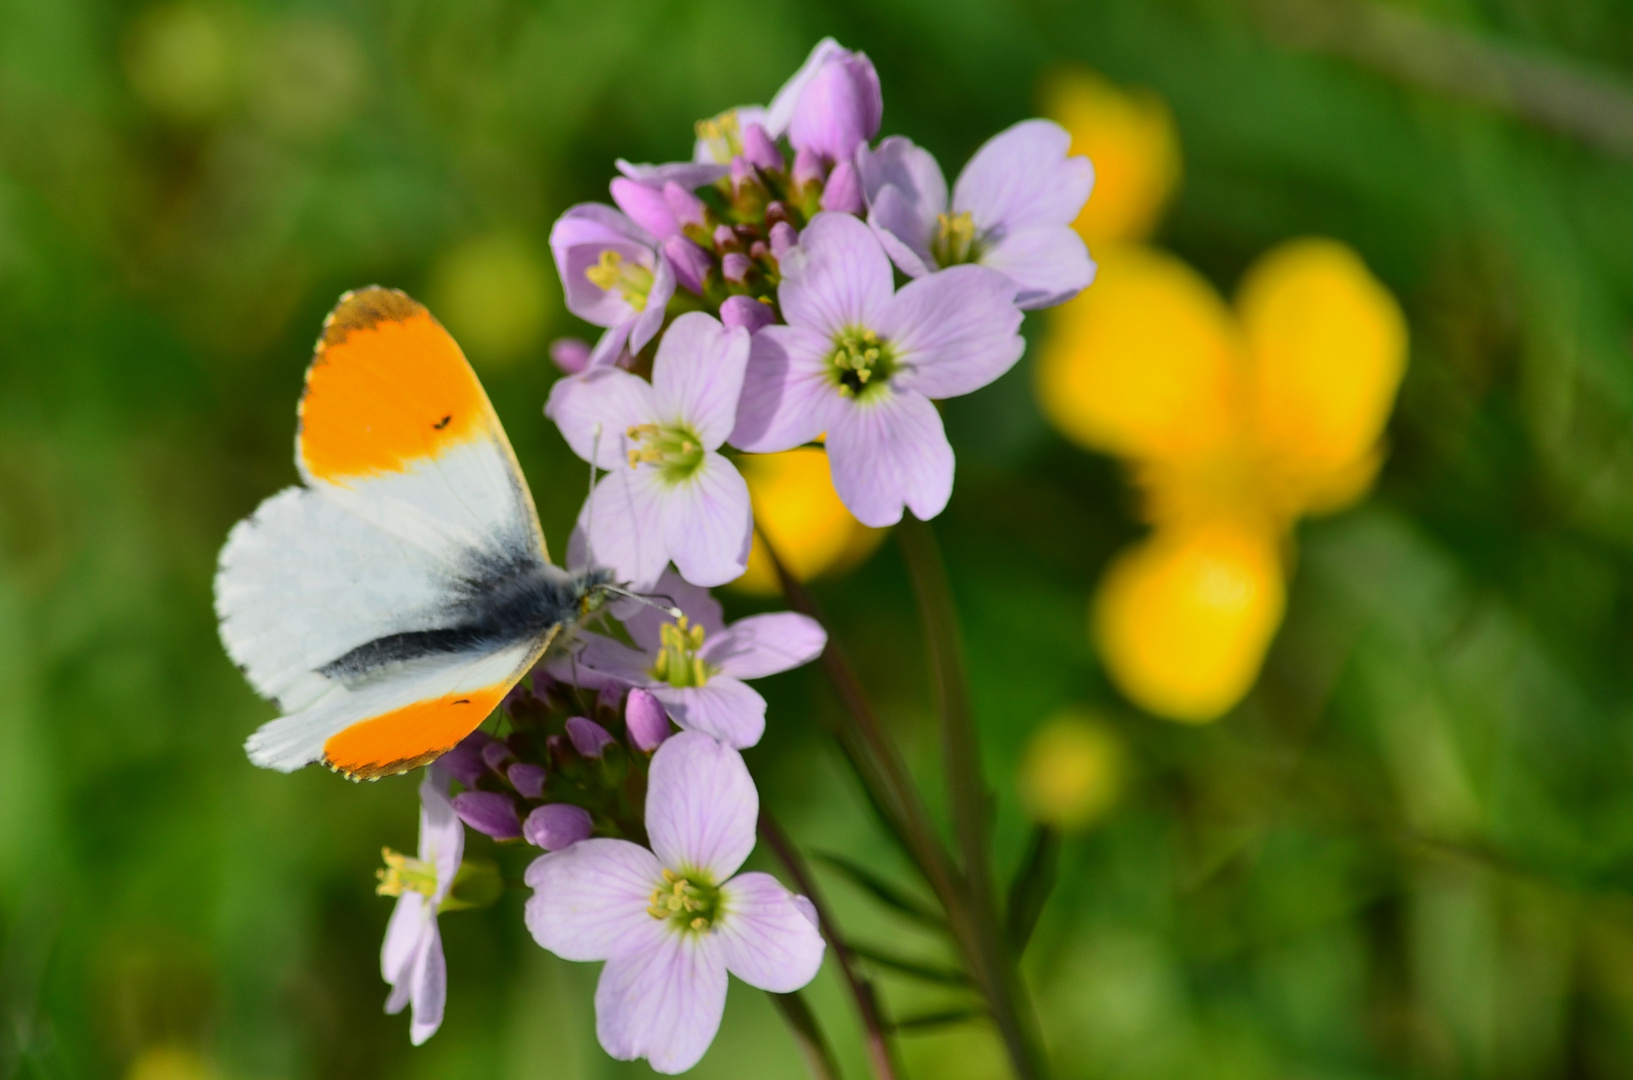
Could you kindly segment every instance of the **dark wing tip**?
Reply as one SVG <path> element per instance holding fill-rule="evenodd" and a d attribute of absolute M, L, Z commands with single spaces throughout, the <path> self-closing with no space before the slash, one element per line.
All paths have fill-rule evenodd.
<path fill-rule="evenodd" d="M 370 329 L 382 322 L 402 321 L 426 313 L 427 309 L 402 291 L 378 286 L 371 286 L 346 292 L 325 320 L 319 348 L 341 344 L 353 331 Z"/>

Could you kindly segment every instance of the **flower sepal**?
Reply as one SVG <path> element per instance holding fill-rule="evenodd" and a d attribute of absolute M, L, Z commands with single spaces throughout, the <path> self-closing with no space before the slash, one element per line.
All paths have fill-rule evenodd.
<path fill-rule="evenodd" d="M 498 865 L 491 860 L 479 858 L 466 858 L 460 864 L 447 894 L 437 907 L 437 913 L 482 909 L 495 905 L 504 893 L 504 883 Z"/>

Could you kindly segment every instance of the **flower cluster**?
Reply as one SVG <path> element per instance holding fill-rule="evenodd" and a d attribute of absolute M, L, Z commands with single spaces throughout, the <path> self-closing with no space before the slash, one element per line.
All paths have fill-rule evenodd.
<path fill-rule="evenodd" d="M 609 190 L 614 204 L 575 205 L 555 224 L 550 241 L 570 311 L 605 330 L 593 348 L 559 342 L 554 355 L 573 373 L 554 386 L 546 410 L 576 453 L 606 472 L 580 515 L 575 551 L 610 567 L 638 587 L 651 588 L 670 562 L 687 582 L 711 588 L 743 575 L 751 551 L 752 502 L 734 453 L 768 454 L 821 445 L 839 501 L 866 527 L 893 525 L 906 510 L 925 520 L 941 512 L 951 493 L 955 461 L 933 401 L 971 393 L 1008 371 L 1022 354 L 1021 312 L 1069 300 L 1092 281 L 1095 267 L 1073 228 L 1094 178 L 1087 159 L 1069 155 L 1069 135 L 1052 121 L 1026 120 L 994 137 L 974 155 L 950 190 L 940 166 L 928 152 L 899 135 L 874 144 L 884 114 L 879 79 L 868 57 L 825 39 L 767 107 L 741 106 L 699 124 L 692 162 L 619 166 Z"/>
<path fill-rule="evenodd" d="M 545 410 L 572 449 L 600 471 L 569 544 L 569 562 L 607 567 L 628 588 L 601 630 L 576 632 L 505 699 L 497 729 L 474 733 L 440 759 L 424 785 L 420 857 L 388 855 L 381 890 L 399 898 L 383 960 L 394 1010 L 412 1001 L 416 1043 L 437 1029 L 446 990 L 437 913 L 473 904 L 459 887 L 499 877 L 462 856 L 465 828 L 489 837 L 503 850 L 540 849 L 525 870 L 528 926 L 538 944 L 569 960 L 604 961 L 596 998 L 599 1041 L 614 1058 L 645 1058 L 661 1073 L 689 1069 L 706 1051 L 720 1022 L 729 975 L 772 993 L 791 993 L 813 979 L 825 952 L 814 908 L 766 873 L 738 873 L 756 840 L 759 795 L 739 752 L 763 737 L 767 703 L 747 682 L 804 664 L 823 652 L 827 635 L 812 618 L 784 611 L 727 622 L 709 590 L 743 576 L 753 544 L 750 475 L 802 476 L 832 492 L 843 509 L 812 519 L 877 527 L 938 514 L 950 498 L 955 463 L 934 401 L 972 392 L 1006 372 L 1022 354 L 1021 313 L 1067 300 L 1090 283 L 1095 267 L 1072 225 L 1088 195 L 1093 173 L 1058 125 L 1020 122 L 979 149 L 950 190 L 934 157 L 900 136 L 876 144 L 883 108 L 878 76 L 867 57 L 824 40 L 766 107 L 739 107 L 699 124 L 691 162 L 618 166 L 609 204 L 575 205 L 556 222 L 550 242 L 570 310 L 604 330 L 597 343 L 558 341 L 551 353 L 568 374 L 553 387 Z M 841 535 L 831 545 L 833 559 L 852 542 Z"/>

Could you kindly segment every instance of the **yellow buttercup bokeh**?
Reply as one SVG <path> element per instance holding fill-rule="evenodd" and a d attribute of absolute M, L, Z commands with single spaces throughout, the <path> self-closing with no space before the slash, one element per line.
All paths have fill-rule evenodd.
<path fill-rule="evenodd" d="M 746 572 L 732 584 L 739 590 L 757 595 L 779 595 L 780 585 L 760 534 L 766 534 L 789 570 L 800 580 L 841 573 L 861 563 L 878 545 L 887 531 L 864 526 L 849 513 L 833 488 L 826 451 L 815 447 L 803 447 L 779 453 L 743 456 L 738 462 L 750 492 L 756 530 Z"/>

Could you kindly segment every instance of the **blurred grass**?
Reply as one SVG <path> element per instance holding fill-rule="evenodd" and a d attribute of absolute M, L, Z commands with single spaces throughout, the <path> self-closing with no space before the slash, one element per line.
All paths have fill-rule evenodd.
<path fill-rule="evenodd" d="M 1312 233 L 1339 237 L 1402 297 L 1414 327 L 1412 358 L 1379 491 L 1365 508 L 1303 528 L 1288 620 L 1249 701 L 1218 725 L 1196 731 L 1133 713 L 1101 676 L 1085 635 L 1086 599 L 1110 555 L 1137 531 L 1116 467 L 1068 447 L 1042 425 L 1024 371 L 951 404 L 947 419 L 961 475 L 952 506 L 938 526 L 962 606 L 976 701 L 1000 795 L 1001 866 L 1019 859 L 1024 832 L 1010 778 L 1044 717 L 1073 704 L 1096 708 L 1130 745 L 1130 791 L 1105 821 L 1071 841 L 1030 965 L 1060 1076 L 1618 1077 L 1633 1053 L 1633 167 L 1503 101 L 1475 103 L 1364 51 L 1287 30 L 1319 3 L 1238 4 L 1229 0 L 875 0 L 874 3 L 201 2 L 187 6 L 0 0 L 0 1075 L 64 1077 L 636 1076 L 593 1044 L 592 969 L 543 955 L 525 936 L 519 897 L 446 922 L 451 1005 L 437 1036 L 412 1051 L 376 973 L 386 903 L 371 895 L 382 844 L 405 847 L 414 828 L 412 784 L 348 785 L 321 771 L 287 778 L 251 769 L 239 750 L 268 713 L 221 654 L 209 603 L 214 555 L 230 523 L 291 482 L 293 404 L 318 323 L 340 290 L 376 281 L 470 304 L 468 339 L 560 550 L 585 476 L 538 411 L 553 375 L 543 343 L 571 330 L 550 277 L 502 312 L 539 305 L 480 348 L 479 302 L 447 276 L 497 250 L 499 281 L 545 266 L 548 225 L 566 204 L 603 195 L 614 159 L 664 160 L 686 153 L 693 118 L 765 99 L 819 35 L 867 50 L 881 69 L 888 132 L 908 132 L 953 168 L 991 132 L 1033 111 L 1039 76 L 1065 60 L 1150 88 L 1173 105 L 1187 157 L 1185 185 L 1160 238 L 1224 287 L 1276 240 Z M 811 671 L 773 679 L 767 742 L 750 754 L 768 804 L 810 846 L 893 866 L 840 765 L 818 740 L 815 710 L 835 707 Z M 1611 0 L 1467 0 L 1387 4 L 1388 11 L 1621 87 L 1633 83 L 1633 17 Z M 890 545 L 854 576 L 822 587 L 822 599 L 929 786 L 936 785 L 927 686 L 909 593 Z M 799 1076 L 794 1047 L 762 997 L 736 987 L 704 1076 Z M 977 1027 L 904 1038 L 914 1076 L 995 1076 L 991 1039 Z M 934 948 L 830 881 L 846 926 L 863 939 Z M 852 1016 L 826 972 L 812 994 L 853 1075 L 862 1075 Z M 885 977 L 898 1015 L 935 1010 L 946 996 Z"/>

